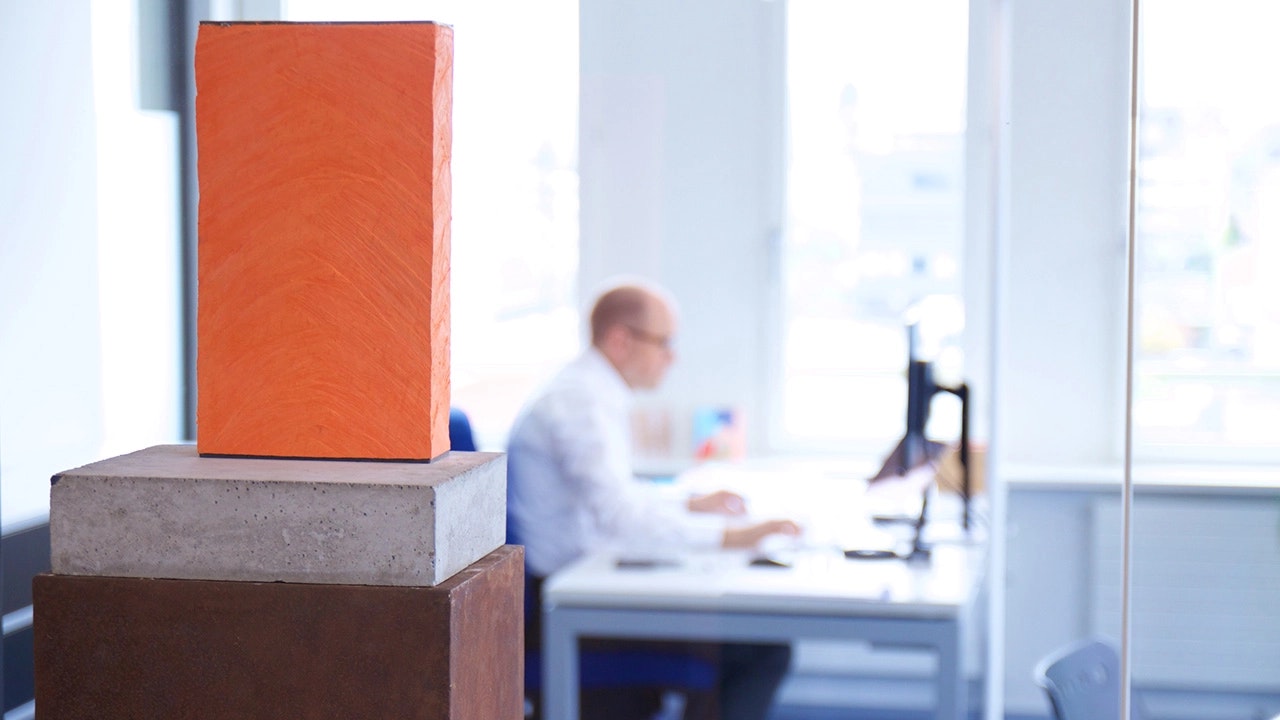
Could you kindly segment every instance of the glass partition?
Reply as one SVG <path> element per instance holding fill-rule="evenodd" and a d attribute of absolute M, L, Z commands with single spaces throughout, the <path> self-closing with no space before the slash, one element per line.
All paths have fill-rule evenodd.
<path fill-rule="evenodd" d="M 1280 98 L 1265 79 L 1280 60 L 1274 33 L 1280 9 L 1265 1 L 1148 0 L 1139 4 L 1139 110 L 1137 131 L 1135 387 L 1133 429 L 1138 462 L 1132 524 L 1130 675 L 1134 718 L 1270 718 L 1280 714 L 1280 619 L 1273 609 L 1280 592 L 1280 440 L 1274 426 L 1280 404 L 1280 213 Z M 1099 548 L 1102 562 L 1120 548 Z"/>
<path fill-rule="evenodd" d="M 1135 430 L 1142 456 L 1269 461 L 1280 459 L 1280 442 L 1270 425 L 1280 401 L 1280 286 L 1273 281 L 1280 273 L 1280 97 L 1259 81 L 1280 62 L 1280 51 L 1271 31 L 1280 20 L 1280 9 L 1267 2 L 1232 0 L 1211 4 L 1190 0 L 1153 0 L 1141 4 L 1137 230 L 1138 303 Z"/>

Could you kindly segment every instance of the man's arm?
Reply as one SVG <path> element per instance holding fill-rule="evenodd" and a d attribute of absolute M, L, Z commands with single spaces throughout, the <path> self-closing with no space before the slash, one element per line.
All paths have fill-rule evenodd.
<path fill-rule="evenodd" d="M 689 511 L 734 516 L 746 515 L 746 506 L 745 499 L 740 495 L 725 490 L 721 490 L 705 495 L 692 496 L 687 500 L 686 505 Z"/>
<path fill-rule="evenodd" d="M 755 524 L 741 527 L 725 528 L 722 539 L 722 546 L 726 548 L 747 549 L 754 548 L 765 538 L 771 535 L 778 534 L 796 536 L 800 534 L 801 528 L 791 520 L 769 520 Z"/>
<path fill-rule="evenodd" d="M 726 529 L 722 523 L 692 519 L 681 513 L 674 513 L 638 487 L 631 472 L 629 415 L 615 413 L 585 397 L 567 398 L 561 408 L 563 421 L 556 424 L 555 435 L 557 451 L 563 462 L 567 481 L 578 493 L 599 529 L 616 543 L 637 548 L 723 547 L 748 549 L 771 534 L 798 535 L 801 529 L 789 520 L 774 520 Z M 705 496 L 699 503 L 702 507 L 738 508 L 726 514 L 740 514 L 746 511 L 741 497 L 728 491 Z"/>

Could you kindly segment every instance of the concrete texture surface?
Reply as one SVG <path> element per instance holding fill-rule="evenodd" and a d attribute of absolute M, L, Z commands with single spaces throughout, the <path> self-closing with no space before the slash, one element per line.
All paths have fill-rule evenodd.
<path fill-rule="evenodd" d="M 436 586 L 505 542 L 506 456 L 500 453 L 450 452 L 430 463 L 201 457 L 190 444 L 153 447 L 60 473 L 52 478 L 50 505 L 52 572 L 75 575 L 408 586 Z"/>

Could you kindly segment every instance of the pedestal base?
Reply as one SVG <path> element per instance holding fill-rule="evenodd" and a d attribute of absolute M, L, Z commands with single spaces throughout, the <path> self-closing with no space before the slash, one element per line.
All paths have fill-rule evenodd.
<path fill-rule="evenodd" d="M 367 586 L 40 575 L 33 580 L 37 717 L 63 720 L 113 718 L 416 718 L 424 720 L 516 720 L 523 715 L 523 548 L 504 545 L 436 587 Z"/>

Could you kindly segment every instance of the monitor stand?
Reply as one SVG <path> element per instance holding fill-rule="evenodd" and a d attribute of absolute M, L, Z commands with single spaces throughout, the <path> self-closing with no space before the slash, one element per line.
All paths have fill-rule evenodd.
<path fill-rule="evenodd" d="M 845 549 L 844 554 L 847 559 L 873 560 L 878 559 L 895 559 L 911 561 L 928 561 L 930 557 L 930 548 L 923 543 L 922 536 L 927 517 L 930 493 L 930 488 L 926 486 L 922 494 L 922 500 L 919 514 L 911 520 L 914 524 L 910 549 L 905 552 L 888 549 Z"/>

